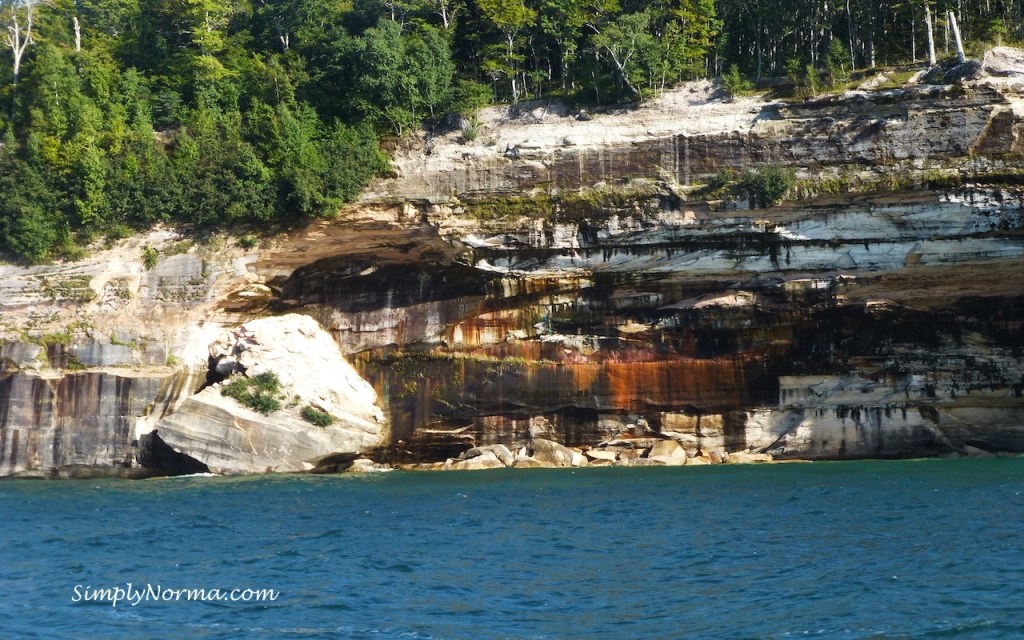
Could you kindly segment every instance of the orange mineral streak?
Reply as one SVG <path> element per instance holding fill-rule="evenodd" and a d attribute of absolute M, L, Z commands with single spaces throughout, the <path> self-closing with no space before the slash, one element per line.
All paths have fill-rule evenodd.
<path fill-rule="evenodd" d="M 687 359 L 653 362 L 607 363 L 603 364 L 612 406 L 633 410 L 640 410 L 650 405 L 665 406 L 678 406 L 690 404 L 700 406 L 740 405 L 744 399 L 745 375 L 743 361 L 729 358 L 703 360 Z"/>
<path fill-rule="evenodd" d="M 573 276 L 548 276 L 542 277 L 532 276 L 530 277 L 513 277 L 501 278 L 489 287 L 490 297 L 497 299 L 507 299 L 519 296 L 525 296 L 541 294 L 556 294 L 566 292 L 574 292 L 593 286 L 593 281 L 588 278 Z"/>
<path fill-rule="evenodd" d="M 563 365 L 568 367 L 572 374 L 575 395 L 579 396 L 582 395 L 592 394 L 595 388 L 600 382 L 602 370 L 602 365 L 598 364 L 580 364 L 578 365 Z"/>
<path fill-rule="evenodd" d="M 481 314 L 455 323 L 446 328 L 444 334 L 444 340 L 453 348 L 474 347 L 502 342 L 517 334 L 522 335 L 529 324 L 524 318 L 524 313 L 518 309 L 507 309 Z"/>

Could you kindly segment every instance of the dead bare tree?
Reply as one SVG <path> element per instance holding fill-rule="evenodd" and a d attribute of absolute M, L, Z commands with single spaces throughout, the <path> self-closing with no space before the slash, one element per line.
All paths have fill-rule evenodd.
<path fill-rule="evenodd" d="M 12 115 L 16 106 L 16 95 L 21 66 L 24 55 L 29 45 L 33 43 L 33 28 L 36 8 L 40 0 L 0 0 L 0 23 L 4 28 L 2 42 L 11 49 L 13 55 L 12 106 Z"/>
<path fill-rule="evenodd" d="M 933 30 L 933 24 L 931 12 L 928 1 L 924 3 L 926 29 L 928 46 L 929 62 L 929 67 L 935 67 L 937 63 Z"/>
<path fill-rule="evenodd" d="M 966 62 L 966 58 L 960 33 L 954 12 L 951 9 L 948 13 L 948 19 L 954 35 L 958 58 L 960 64 L 964 64 Z"/>

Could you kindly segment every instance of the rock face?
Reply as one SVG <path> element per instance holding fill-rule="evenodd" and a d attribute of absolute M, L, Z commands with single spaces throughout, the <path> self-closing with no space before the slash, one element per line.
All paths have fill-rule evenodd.
<path fill-rule="evenodd" d="M 18 372 L 0 377 L 0 476 L 21 476 L 48 477 L 56 475 L 63 469 L 85 466 L 107 469 L 110 475 L 120 475 L 135 467 L 133 443 L 137 418 L 150 414 L 158 416 L 168 411 L 179 394 L 194 382 L 188 371 L 161 370 L 113 370 L 44 375 L 32 372 Z"/>
<path fill-rule="evenodd" d="M 222 384 L 216 384 L 187 399 L 179 409 L 158 423 L 159 435 L 168 445 L 208 466 L 214 473 L 255 473 L 311 470 L 323 458 L 331 455 L 364 452 L 379 445 L 385 430 L 384 415 L 375 404 L 376 393 L 345 360 L 330 336 L 308 316 L 288 315 L 249 322 L 227 333 L 211 345 L 210 352 L 216 371 L 253 377 L 263 373 L 274 373 L 281 382 L 280 401 L 285 407 L 267 416 L 242 406 L 234 399 L 221 394 Z M 310 405 L 333 416 L 335 422 L 324 427 L 314 425 L 300 417 L 300 409 Z"/>
<path fill-rule="evenodd" d="M 704 181 L 722 169 L 743 170 L 768 164 L 790 165 L 809 175 L 828 175 L 843 179 L 872 179 L 882 183 L 906 173 L 947 170 L 986 155 L 998 166 L 1006 154 L 1020 153 L 1023 106 L 1019 93 L 1021 87 L 1003 79 L 1023 70 L 1014 56 L 993 56 L 988 68 L 994 76 L 958 85 L 923 85 L 885 91 L 856 91 L 799 102 L 765 102 L 757 98 L 730 99 L 707 82 L 690 85 L 629 111 L 580 118 L 578 112 L 552 101 L 491 108 L 480 113 L 480 135 L 474 143 L 465 144 L 453 133 L 399 153 L 393 164 L 397 177 L 379 181 L 362 196 L 366 202 L 458 202 L 484 196 L 524 194 L 533 189 L 578 190 L 627 178 L 665 181 L 683 185 Z"/>
<path fill-rule="evenodd" d="M 346 231 L 360 241 L 275 279 L 283 300 L 327 325 L 387 403 L 393 436 L 407 456 L 427 445 L 449 457 L 471 447 L 501 443 L 514 450 L 543 438 L 579 448 L 613 440 L 641 422 L 679 444 L 690 460 L 782 458 L 842 458 L 941 455 L 965 450 L 1024 451 L 1020 318 L 1024 303 L 1021 193 L 1003 178 L 1017 174 L 1024 113 L 1019 52 L 997 51 L 981 65 L 980 78 L 957 85 L 854 92 L 796 103 L 718 100 L 701 84 L 623 114 L 580 115 L 548 102 L 483 113 L 479 143 L 463 145 L 441 137 L 397 155 L 397 177 L 379 183 L 363 196 L 366 203 L 404 203 L 394 213 L 354 211 Z M 797 170 L 800 201 L 760 211 L 740 202 L 703 202 L 685 187 L 724 169 L 739 170 L 783 164 Z M 842 195 L 857 188 L 871 195 Z"/>
<path fill-rule="evenodd" d="M 308 316 L 287 315 L 254 320 L 224 334 L 210 346 L 209 353 L 216 372 L 226 377 L 240 372 L 250 377 L 269 372 L 274 373 L 292 396 L 353 425 L 359 424 L 366 430 L 380 430 L 384 422 L 381 410 L 374 404 L 377 398 L 374 390 L 339 353 L 339 348 L 330 335 Z"/>
<path fill-rule="evenodd" d="M 440 208 L 427 216 L 439 229 L 429 245 L 447 238 L 452 250 L 433 253 L 411 247 L 408 258 L 382 259 L 369 268 L 364 253 L 343 254 L 299 270 L 279 285 L 291 304 L 317 316 L 355 356 L 357 366 L 379 391 L 392 420 L 392 440 L 409 452 L 428 445 L 439 460 L 475 446 L 503 444 L 514 451 L 541 438 L 576 447 L 598 445 L 646 422 L 655 437 L 672 437 L 692 459 L 703 448 L 720 458 L 734 452 L 771 454 L 774 458 L 824 459 L 942 455 L 973 446 L 992 451 L 1024 451 L 1020 314 L 1024 308 L 1022 212 L 1016 190 L 976 187 L 953 191 L 914 191 L 812 200 L 761 210 L 716 210 L 701 203 L 673 202 L 662 195 L 593 210 L 586 218 L 556 216 L 531 227 L 516 218 L 457 222 L 454 210 Z"/>
<path fill-rule="evenodd" d="M 853 92 L 801 102 L 722 101 L 709 84 L 692 85 L 627 113 L 579 114 L 550 102 L 487 111 L 476 143 L 436 138 L 397 152 L 395 178 L 380 181 L 337 220 L 318 222 L 257 250 L 190 240 L 164 228 L 74 264 L 0 268 L 0 475 L 69 473 L 83 465 L 107 468 L 174 458 L 147 436 L 155 429 L 168 450 L 225 473 L 348 469 L 357 458 L 421 468 L 609 464 L 647 465 L 1024 452 L 1024 193 L 1019 188 L 1024 135 L 1024 56 L 1004 51 L 985 60 L 978 79 L 956 85 Z M 788 165 L 799 178 L 789 201 L 768 209 L 718 197 L 704 182 L 721 169 L 741 170 Z M 275 372 L 287 389 L 283 410 L 265 417 L 220 394 L 222 375 L 253 375 Z M 298 415 L 307 405 L 335 416 L 332 426 L 316 428 Z M 143 244 L 161 252 L 152 269 L 140 261 Z M 282 319 L 253 317 L 292 312 Z"/>

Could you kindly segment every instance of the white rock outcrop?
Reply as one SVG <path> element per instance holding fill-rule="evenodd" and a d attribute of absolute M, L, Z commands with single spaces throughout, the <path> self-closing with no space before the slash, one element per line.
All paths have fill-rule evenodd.
<path fill-rule="evenodd" d="M 220 393 L 224 383 L 216 384 L 189 398 L 176 412 L 159 422 L 157 426 L 161 438 L 174 448 L 203 462 L 215 473 L 254 473 L 310 470 L 324 456 L 340 453 L 362 453 L 381 444 L 385 421 L 384 413 L 376 405 L 377 396 L 374 390 L 345 359 L 333 339 L 310 317 L 297 314 L 255 320 L 225 333 L 209 347 L 218 372 L 250 377 L 269 372 L 275 374 L 281 382 L 280 399 L 282 409 L 265 416 Z M 300 412 L 308 404 L 333 416 L 335 422 L 325 427 L 316 426 L 302 419 Z"/>

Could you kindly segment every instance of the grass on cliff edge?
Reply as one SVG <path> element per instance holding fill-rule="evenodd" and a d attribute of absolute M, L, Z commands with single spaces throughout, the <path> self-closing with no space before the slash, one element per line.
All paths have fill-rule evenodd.
<path fill-rule="evenodd" d="M 281 409 L 281 386 L 279 378 L 273 372 L 267 372 L 251 377 L 243 375 L 235 375 L 221 389 L 221 395 L 233 398 L 244 406 L 263 414 L 268 415 Z"/>

